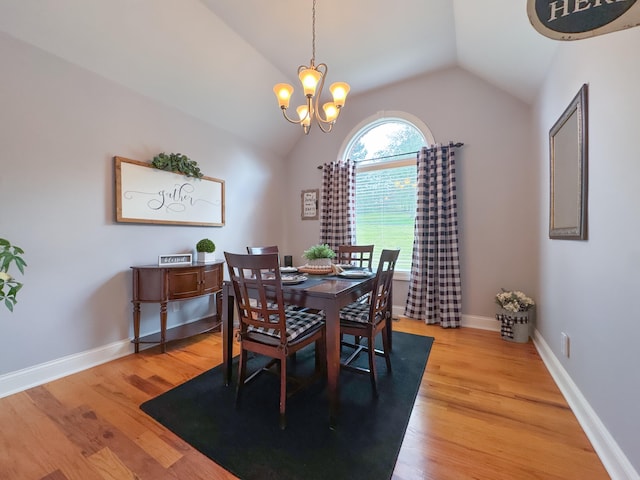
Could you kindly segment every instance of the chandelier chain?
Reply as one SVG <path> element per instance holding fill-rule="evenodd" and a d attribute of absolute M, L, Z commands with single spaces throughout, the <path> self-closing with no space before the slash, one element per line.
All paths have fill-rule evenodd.
<path fill-rule="evenodd" d="M 311 62 L 313 66 L 315 63 L 315 43 L 316 35 L 315 31 L 316 13 L 316 0 L 313 0 L 312 13 L 312 57 Z"/>

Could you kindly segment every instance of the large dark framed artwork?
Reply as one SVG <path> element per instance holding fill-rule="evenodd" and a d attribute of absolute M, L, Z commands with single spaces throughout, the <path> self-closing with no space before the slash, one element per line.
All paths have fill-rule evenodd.
<path fill-rule="evenodd" d="M 587 240 L 587 183 L 588 149 L 588 84 L 584 84 L 560 117 L 550 130 L 549 136 L 550 152 L 550 208 L 549 237 L 553 239 Z"/>

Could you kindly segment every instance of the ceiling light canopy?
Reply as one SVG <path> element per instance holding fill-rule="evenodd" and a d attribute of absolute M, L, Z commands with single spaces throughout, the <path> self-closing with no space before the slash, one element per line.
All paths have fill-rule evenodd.
<path fill-rule="evenodd" d="M 284 117 L 289 122 L 302 125 L 305 134 L 309 133 L 312 121 L 316 122 L 322 131 L 326 133 L 330 132 L 338 117 L 341 109 L 344 105 L 351 86 L 344 82 L 335 82 L 329 88 L 334 100 L 322 105 L 322 113 L 318 107 L 328 69 L 327 65 L 323 63 L 315 66 L 315 18 L 316 0 L 313 0 L 312 15 L 312 56 L 309 67 L 302 65 L 298 67 L 298 74 L 306 99 L 306 103 L 295 108 L 299 119 L 292 119 L 288 116 L 286 111 L 289 107 L 290 100 L 294 89 L 291 85 L 284 83 L 277 83 L 273 89 Z"/>

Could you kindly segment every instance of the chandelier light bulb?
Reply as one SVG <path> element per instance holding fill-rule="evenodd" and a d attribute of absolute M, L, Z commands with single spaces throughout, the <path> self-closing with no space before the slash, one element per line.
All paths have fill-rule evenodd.
<path fill-rule="evenodd" d="M 310 117 L 307 105 L 299 105 L 296 110 L 300 120 L 301 124 L 305 126 L 309 126 L 310 124 Z"/>
<path fill-rule="evenodd" d="M 291 85 L 284 83 L 280 83 L 274 86 L 273 90 L 278 100 L 280 108 L 285 109 L 289 108 L 290 99 L 294 89 Z"/>
<path fill-rule="evenodd" d="M 335 82 L 330 87 L 330 91 L 333 97 L 333 100 L 337 107 L 340 108 L 344 106 L 347 95 L 350 91 L 350 87 L 347 83 L 343 82 Z"/>
<path fill-rule="evenodd" d="M 333 102 L 328 102 L 323 105 L 323 108 L 327 122 L 329 122 L 334 123 L 337 118 L 339 113 L 336 104 Z"/>
<path fill-rule="evenodd" d="M 314 97 L 316 90 L 316 88 L 322 77 L 322 74 L 314 68 L 306 68 L 301 70 L 299 74 L 299 78 L 302 84 L 304 91 L 305 96 L 310 97 Z"/>

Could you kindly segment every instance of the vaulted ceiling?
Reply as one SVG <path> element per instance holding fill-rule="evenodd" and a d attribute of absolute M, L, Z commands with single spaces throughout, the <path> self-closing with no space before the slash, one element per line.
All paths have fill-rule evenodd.
<path fill-rule="evenodd" d="M 286 81 L 296 86 L 297 65 L 308 64 L 311 57 L 311 0 L 1 0 L 0 5 L 0 30 L 12 36 L 225 130 L 232 132 L 280 155 L 286 155 L 301 135 L 301 130 L 282 121 L 271 89 L 275 83 Z M 528 103 L 533 102 L 558 43 L 539 35 L 528 22 L 525 0 L 316 0 L 316 62 L 329 64 L 328 83 L 340 80 L 350 83 L 352 96 L 412 77 L 456 65 L 467 70 Z"/>

